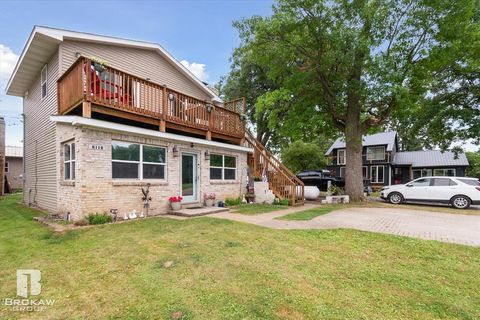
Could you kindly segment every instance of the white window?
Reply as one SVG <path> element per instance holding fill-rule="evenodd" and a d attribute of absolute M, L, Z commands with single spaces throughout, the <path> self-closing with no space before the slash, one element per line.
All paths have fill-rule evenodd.
<path fill-rule="evenodd" d="M 64 180 L 75 180 L 75 143 L 73 142 L 68 142 L 63 144 L 64 156 Z"/>
<path fill-rule="evenodd" d="M 455 176 L 456 174 L 455 169 L 451 169 L 450 168 L 446 169 L 434 169 L 433 172 L 433 176 Z"/>
<path fill-rule="evenodd" d="M 9 171 L 9 162 L 5 162 L 5 173 L 8 173 Z"/>
<path fill-rule="evenodd" d="M 115 141 L 116 142 L 112 142 L 112 179 L 129 179 L 150 180 L 154 179 L 159 180 L 165 179 L 166 155 L 166 149 L 162 147 Z"/>
<path fill-rule="evenodd" d="M 384 166 L 371 166 L 370 168 L 370 172 L 371 182 L 374 183 L 383 183 L 384 181 Z"/>
<path fill-rule="evenodd" d="M 345 178 L 345 176 L 346 168 L 344 167 L 340 167 L 339 170 L 339 177 Z"/>
<path fill-rule="evenodd" d="M 337 165 L 345 165 L 346 163 L 346 150 L 344 149 L 340 149 L 338 150 L 337 151 Z"/>
<path fill-rule="evenodd" d="M 210 180 L 236 180 L 236 157 L 232 156 L 223 155 L 217 154 L 210 154 Z"/>
<path fill-rule="evenodd" d="M 41 75 L 41 97 L 42 99 L 46 97 L 47 95 L 47 65 L 46 65 L 42 68 Z"/>
<path fill-rule="evenodd" d="M 427 177 L 432 176 L 432 169 L 416 169 L 418 170 L 413 170 L 413 179 L 417 179 L 423 177 Z"/>
<path fill-rule="evenodd" d="M 367 147 L 366 156 L 366 158 L 368 161 L 373 160 L 385 160 L 385 148 L 384 146 L 380 146 L 378 147 Z"/>

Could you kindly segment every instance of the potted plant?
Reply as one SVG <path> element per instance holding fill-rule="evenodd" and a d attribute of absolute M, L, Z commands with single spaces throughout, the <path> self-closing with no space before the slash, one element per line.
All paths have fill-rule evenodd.
<path fill-rule="evenodd" d="M 170 204 L 173 211 L 177 211 L 181 209 L 181 202 L 183 198 L 180 196 L 173 196 L 169 198 L 169 200 Z"/>
<path fill-rule="evenodd" d="M 215 201 L 216 197 L 215 193 L 208 193 L 210 194 L 205 193 L 204 196 L 205 205 L 208 207 L 209 207 L 213 206 Z"/>
<path fill-rule="evenodd" d="M 104 72 L 107 67 L 108 66 L 106 61 L 103 60 L 95 57 L 91 57 L 90 59 L 92 62 L 95 70 L 100 73 L 100 74 Z"/>

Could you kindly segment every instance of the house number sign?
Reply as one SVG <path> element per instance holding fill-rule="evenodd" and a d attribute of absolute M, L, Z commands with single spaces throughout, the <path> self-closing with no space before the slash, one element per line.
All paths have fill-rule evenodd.
<path fill-rule="evenodd" d="M 104 150 L 104 149 L 103 145 L 91 144 L 89 146 L 90 151 L 91 150 Z"/>

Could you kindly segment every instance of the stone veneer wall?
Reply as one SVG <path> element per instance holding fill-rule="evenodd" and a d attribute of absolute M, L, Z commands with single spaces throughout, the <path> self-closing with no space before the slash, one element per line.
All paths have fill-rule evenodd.
<path fill-rule="evenodd" d="M 77 220 L 90 213 L 108 211 L 112 208 L 119 209 L 120 216 L 135 209 L 137 212 L 144 211 L 143 206 L 141 188 L 148 182 L 152 183 L 150 189 L 153 200 L 150 207 L 150 214 L 166 213 L 169 207 L 168 198 L 173 195 L 180 194 L 180 162 L 181 156 L 173 157 L 172 146 L 177 145 L 180 152 L 185 151 L 198 154 L 199 170 L 199 202 L 203 202 L 203 193 L 217 193 L 217 200 L 224 200 L 228 197 L 238 197 L 245 193 L 247 181 L 247 153 L 211 147 L 190 144 L 154 138 L 150 138 L 110 132 L 106 132 L 63 124 L 57 124 L 57 150 L 58 202 L 60 212 L 70 212 L 73 219 Z M 112 179 L 111 148 L 112 140 L 161 146 L 167 148 L 166 177 L 165 181 L 132 181 L 116 180 Z M 211 181 L 209 177 L 209 163 L 204 154 L 207 149 L 209 152 L 237 156 L 237 172 L 235 181 Z M 63 151 L 60 144 L 74 139 L 76 144 L 76 182 L 63 181 Z M 90 145 L 103 146 L 103 150 L 91 150 Z"/>

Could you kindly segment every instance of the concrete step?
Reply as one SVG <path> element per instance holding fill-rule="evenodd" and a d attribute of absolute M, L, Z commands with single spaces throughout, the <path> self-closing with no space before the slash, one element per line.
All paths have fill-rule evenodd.
<path fill-rule="evenodd" d="M 184 208 L 180 210 L 174 211 L 170 211 L 169 214 L 186 217 L 190 217 L 201 216 L 216 213 L 229 211 L 229 209 L 224 207 L 203 207 L 201 208 L 191 208 L 193 209 Z"/>

